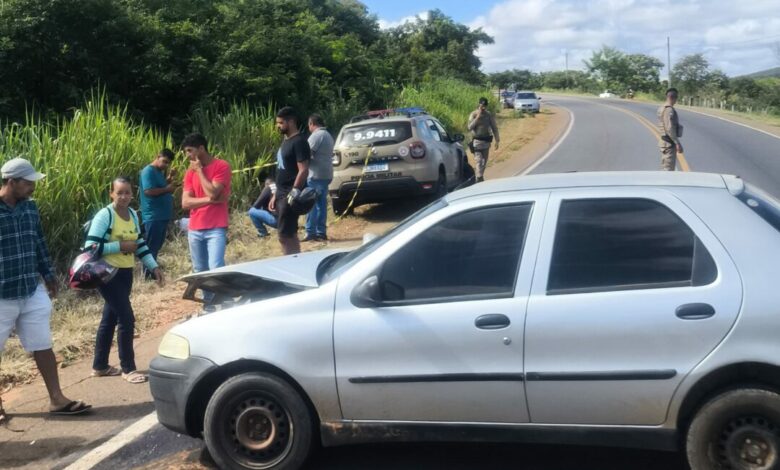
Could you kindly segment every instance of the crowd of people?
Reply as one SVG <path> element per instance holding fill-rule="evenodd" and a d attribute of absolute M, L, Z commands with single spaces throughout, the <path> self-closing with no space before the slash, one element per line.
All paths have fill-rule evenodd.
<path fill-rule="evenodd" d="M 98 211 L 89 223 L 83 250 L 110 267 L 111 276 L 97 288 L 105 304 L 96 334 L 92 373 L 93 377 L 119 376 L 131 384 L 145 383 L 149 378 L 137 370 L 133 346 L 135 319 L 130 299 L 136 258 L 142 262 L 145 279 L 164 284 L 164 276 L 157 259 L 174 216 L 173 195 L 178 189 L 177 172 L 171 168 L 176 155 L 169 149 L 162 149 L 139 174 L 140 216 L 131 206 L 135 190 L 129 177 L 118 176 L 110 182 L 110 204 Z M 92 409 L 85 401 L 67 399 L 60 387 L 50 328 L 51 300 L 58 292 L 58 283 L 52 267 L 37 206 L 31 198 L 37 182 L 45 177 L 23 158 L 15 158 L 3 164 L 0 191 L 0 354 L 14 330 L 24 349 L 32 354 L 49 393 L 51 414 L 77 415 Z M 268 228 L 276 229 L 283 252 L 288 255 L 300 252 L 297 201 L 307 187 L 315 192 L 316 199 L 307 217 L 304 241 L 327 240 L 327 189 L 332 177 L 332 157 L 334 141 L 321 116 L 314 114 L 308 118 L 308 138 L 301 133 L 300 122 L 293 107 L 284 107 L 277 112 L 276 128 L 284 137 L 277 152 L 274 175 L 266 180 L 259 197 L 247 213 L 261 238 L 269 236 Z M 187 233 L 193 272 L 199 272 L 223 266 L 227 239 L 232 170 L 228 162 L 210 154 L 207 138 L 196 133 L 185 137 L 181 146 L 190 163 L 182 181 L 181 209 L 190 212 Z M 109 353 L 116 335 L 120 366 L 109 365 Z M 214 293 L 202 292 L 205 309 L 212 307 Z M 0 424 L 8 419 L 0 399 Z"/>

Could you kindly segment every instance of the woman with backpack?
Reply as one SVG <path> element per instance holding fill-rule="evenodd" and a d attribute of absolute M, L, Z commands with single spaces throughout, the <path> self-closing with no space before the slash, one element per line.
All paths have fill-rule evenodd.
<path fill-rule="evenodd" d="M 99 287 L 99 291 L 105 302 L 101 321 L 97 331 L 92 375 L 96 377 L 121 375 L 124 380 L 134 384 L 145 383 L 149 378 L 136 370 L 133 345 L 135 319 L 130 301 L 133 280 L 134 256 L 140 258 L 146 268 L 152 272 L 159 285 L 164 283 L 163 274 L 142 237 L 137 213 L 129 206 L 133 196 L 132 184 L 126 177 L 119 177 L 112 181 L 110 195 L 113 202 L 98 212 L 91 222 L 84 250 L 94 250 L 109 264 L 117 269 L 116 275 L 105 284 Z M 117 339 L 121 370 L 108 364 L 108 358 L 115 330 L 117 330 Z"/>

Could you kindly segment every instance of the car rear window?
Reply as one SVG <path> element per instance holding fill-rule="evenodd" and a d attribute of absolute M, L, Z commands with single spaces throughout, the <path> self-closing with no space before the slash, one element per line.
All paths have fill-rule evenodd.
<path fill-rule="evenodd" d="M 343 130 L 339 145 L 355 147 L 377 145 L 390 145 L 402 142 L 412 137 L 411 124 L 407 121 L 368 123 L 364 125 L 355 126 Z"/>
<path fill-rule="evenodd" d="M 780 232 L 780 201 L 774 198 L 760 189 L 746 183 L 745 190 L 737 197 L 753 211 Z"/>
<path fill-rule="evenodd" d="M 516 99 L 536 99 L 536 97 L 535 93 L 518 93 L 516 97 Z"/>

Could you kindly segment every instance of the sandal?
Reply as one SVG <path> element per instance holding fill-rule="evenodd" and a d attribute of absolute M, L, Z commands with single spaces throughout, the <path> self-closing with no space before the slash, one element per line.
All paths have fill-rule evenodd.
<path fill-rule="evenodd" d="M 132 384 L 139 384 L 146 383 L 149 377 L 136 371 L 133 371 L 128 373 L 122 373 L 122 378 L 126 381 Z"/>
<path fill-rule="evenodd" d="M 55 415 L 76 415 L 81 414 L 87 411 L 93 407 L 85 403 L 79 400 L 80 401 L 72 401 L 65 405 L 59 408 L 54 409 L 49 411 L 50 414 Z"/>
<path fill-rule="evenodd" d="M 103 370 L 93 370 L 91 374 L 92 377 L 97 377 L 118 376 L 122 374 L 121 370 L 113 366 L 110 366 Z"/>

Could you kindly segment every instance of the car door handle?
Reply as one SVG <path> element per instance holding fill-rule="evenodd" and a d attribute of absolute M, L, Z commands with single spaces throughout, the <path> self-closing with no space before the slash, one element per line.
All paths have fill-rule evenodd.
<path fill-rule="evenodd" d="M 480 316 L 476 318 L 475 322 L 475 326 L 480 329 L 491 330 L 504 328 L 510 326 L 510 319 L 506 315 L 500 314 L 486 314 Z"/>
<path fill-rule="evenodd" d="M 704 303 L 689 303 L 677 307 L 676 312 L 676 316 L 685 320 L 697 320 L 709 318 L 715 314 L 715 310 L 711 305 Z"/>

